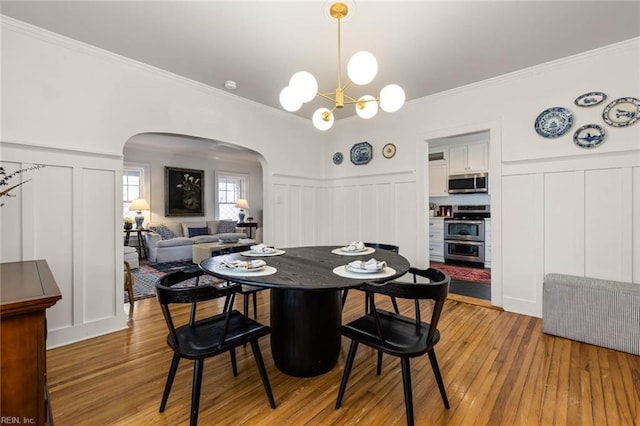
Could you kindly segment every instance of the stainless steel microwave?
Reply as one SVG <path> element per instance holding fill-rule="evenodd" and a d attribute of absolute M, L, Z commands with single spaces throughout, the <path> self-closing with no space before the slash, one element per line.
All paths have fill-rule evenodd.
<path fill-rule="evenodd" d="M 488 173 L 472 173 L 474 174 L 452 175 L 449 176 L 448 185 L 448 191 L 450 194 L 461 193 L 488 193 Z"/>

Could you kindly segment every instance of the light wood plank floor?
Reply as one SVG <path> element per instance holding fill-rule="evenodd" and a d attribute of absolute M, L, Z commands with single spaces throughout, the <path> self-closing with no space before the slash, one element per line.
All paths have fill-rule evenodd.
<path fill-rule="evenodd" d="M 541 332 L 542 320 L 448 299 L 441 321 L 441 340 L 436 350 L 451 406 L 450 410 L 444 409 L 427 356 L 412 360 L 412 370 L 416 425 L 640 425 L 640 357 L 546 335 Z M 165 341 L 166 327 L 155 298 L 137 301 L 129 329 L 48 351 L 48 378 L 55 422 L 59 425 L 167 425 L 188 424 L 191 388 L 192 363 L 182 360 L 165 413 L 157 413 L 171 355 Z M 228 356 L 224 355 L 206 361 L 200 407 L 200 425 L 314 425 L 353 424 L 374 425 L 406 424 L 399 361 L 386 356 L 382 376 L 375 375 L 375 353 L 364 346 L 359 349 L 341 410 L 334 407 L 349 342 L 343 338 L 342 350 L 337 366 L 327 374 L 313 378 L 288 377 L 276 369 L 271 358 L 269 337 L 260 341 L 277 406 L 274 411 L 269 406 L 249 347 L 238 349 L 239 376 L 233 377 Z M 345 322 L 362 314 L 364 300 L 360 292 L 351 290 L 343 316 Z M 268 324 L 268 291 L 259 292 L 259 320 Z"/>

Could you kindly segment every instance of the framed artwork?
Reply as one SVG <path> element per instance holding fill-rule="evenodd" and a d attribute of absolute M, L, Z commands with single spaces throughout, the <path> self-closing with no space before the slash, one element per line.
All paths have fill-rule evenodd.
<path fill-rule="evenodd" d="M 204 171 L 171 167 L 165 166 L 165 216 L 204 216 Z"/>

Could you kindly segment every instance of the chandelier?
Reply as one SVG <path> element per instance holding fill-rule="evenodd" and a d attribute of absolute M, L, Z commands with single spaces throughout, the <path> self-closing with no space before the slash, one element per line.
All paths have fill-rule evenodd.
<path fill-rule="evenodd" d="M 365 95 L 356 99 L 344 92 L 352 83 L 356 85 L 367 85 L 375 78 L 378 68 L 377 61 L 374 55 L 366 51 L 357 52 L 350 59 L 347 66 L 347 73 L 350 80 L 342 86 L 341 79 L 341 46 L 340 42 L 341 20 L 349 14 L 349 7 L 344 3 L 338 2 L 332 4 L 329 9 L 329 15 L 338 21 L 338 59 L 337 87 L 334 92 L 318 92 L 318 83 L 314 76 L 306 71 L 297 72 L 291 78 L 288 86 L 283 89 L 280 94 L 280 103 L 285 110 L 292 112 L 299 110 L 303 104 L 312 101 L 316 96 L 329 101 L 333 104 L 332 108 L 319 108 L 313 113 L 312 122 L 316 128 L 323 131 L 331 128 L 334 122 L 334 110 L 343 108 L 347 105 L 354 105 L 356 113 L 363 119 L 369 119 L 376 115 L 379 106 L 385 112 L 395 112 L 403 106 L 405 99 L 405 94 L 402 88 L 395 84 L 390 84 L 384 87 L 377 98 L 370 95 Z"/>

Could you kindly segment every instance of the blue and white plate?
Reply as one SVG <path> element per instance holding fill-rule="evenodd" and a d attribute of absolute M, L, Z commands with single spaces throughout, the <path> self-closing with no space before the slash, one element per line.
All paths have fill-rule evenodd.
<path fill-rule="evenodd" d="M 573 114 L 568 109 L 561 107 L 555 107 L 544 110 L 536 119 L 534 127 L 537 133 L 541 136 L 548 138 L 556 138 L 565 134 L 573 125 Z"/>
<path fill-rule="evenodd" d="M 615 127 L 625 127 L 634 124 L 640 117 L 640 100 L 632 97 L 623 97 L 615 100 L 606 106 L 603 112 L 603 120 L 609 125 Z"/>
<path fill-rule="evenodd" d="M 583 94 L 574 100 L 575 105 L 583 107 L 588 107 L 597 105 L 607 99 L 607 95 L 601 92 L 591 92 Z"/>
<path fill-rule="evenodd" d="M 604 140 L 606 132 L 601 126 L 593 124 L 589 124 L 581 127 L 574 133 L 573 139 L 575 144 L 583 148 L 592 148 L 596 147 L 601 144 Z"/>

